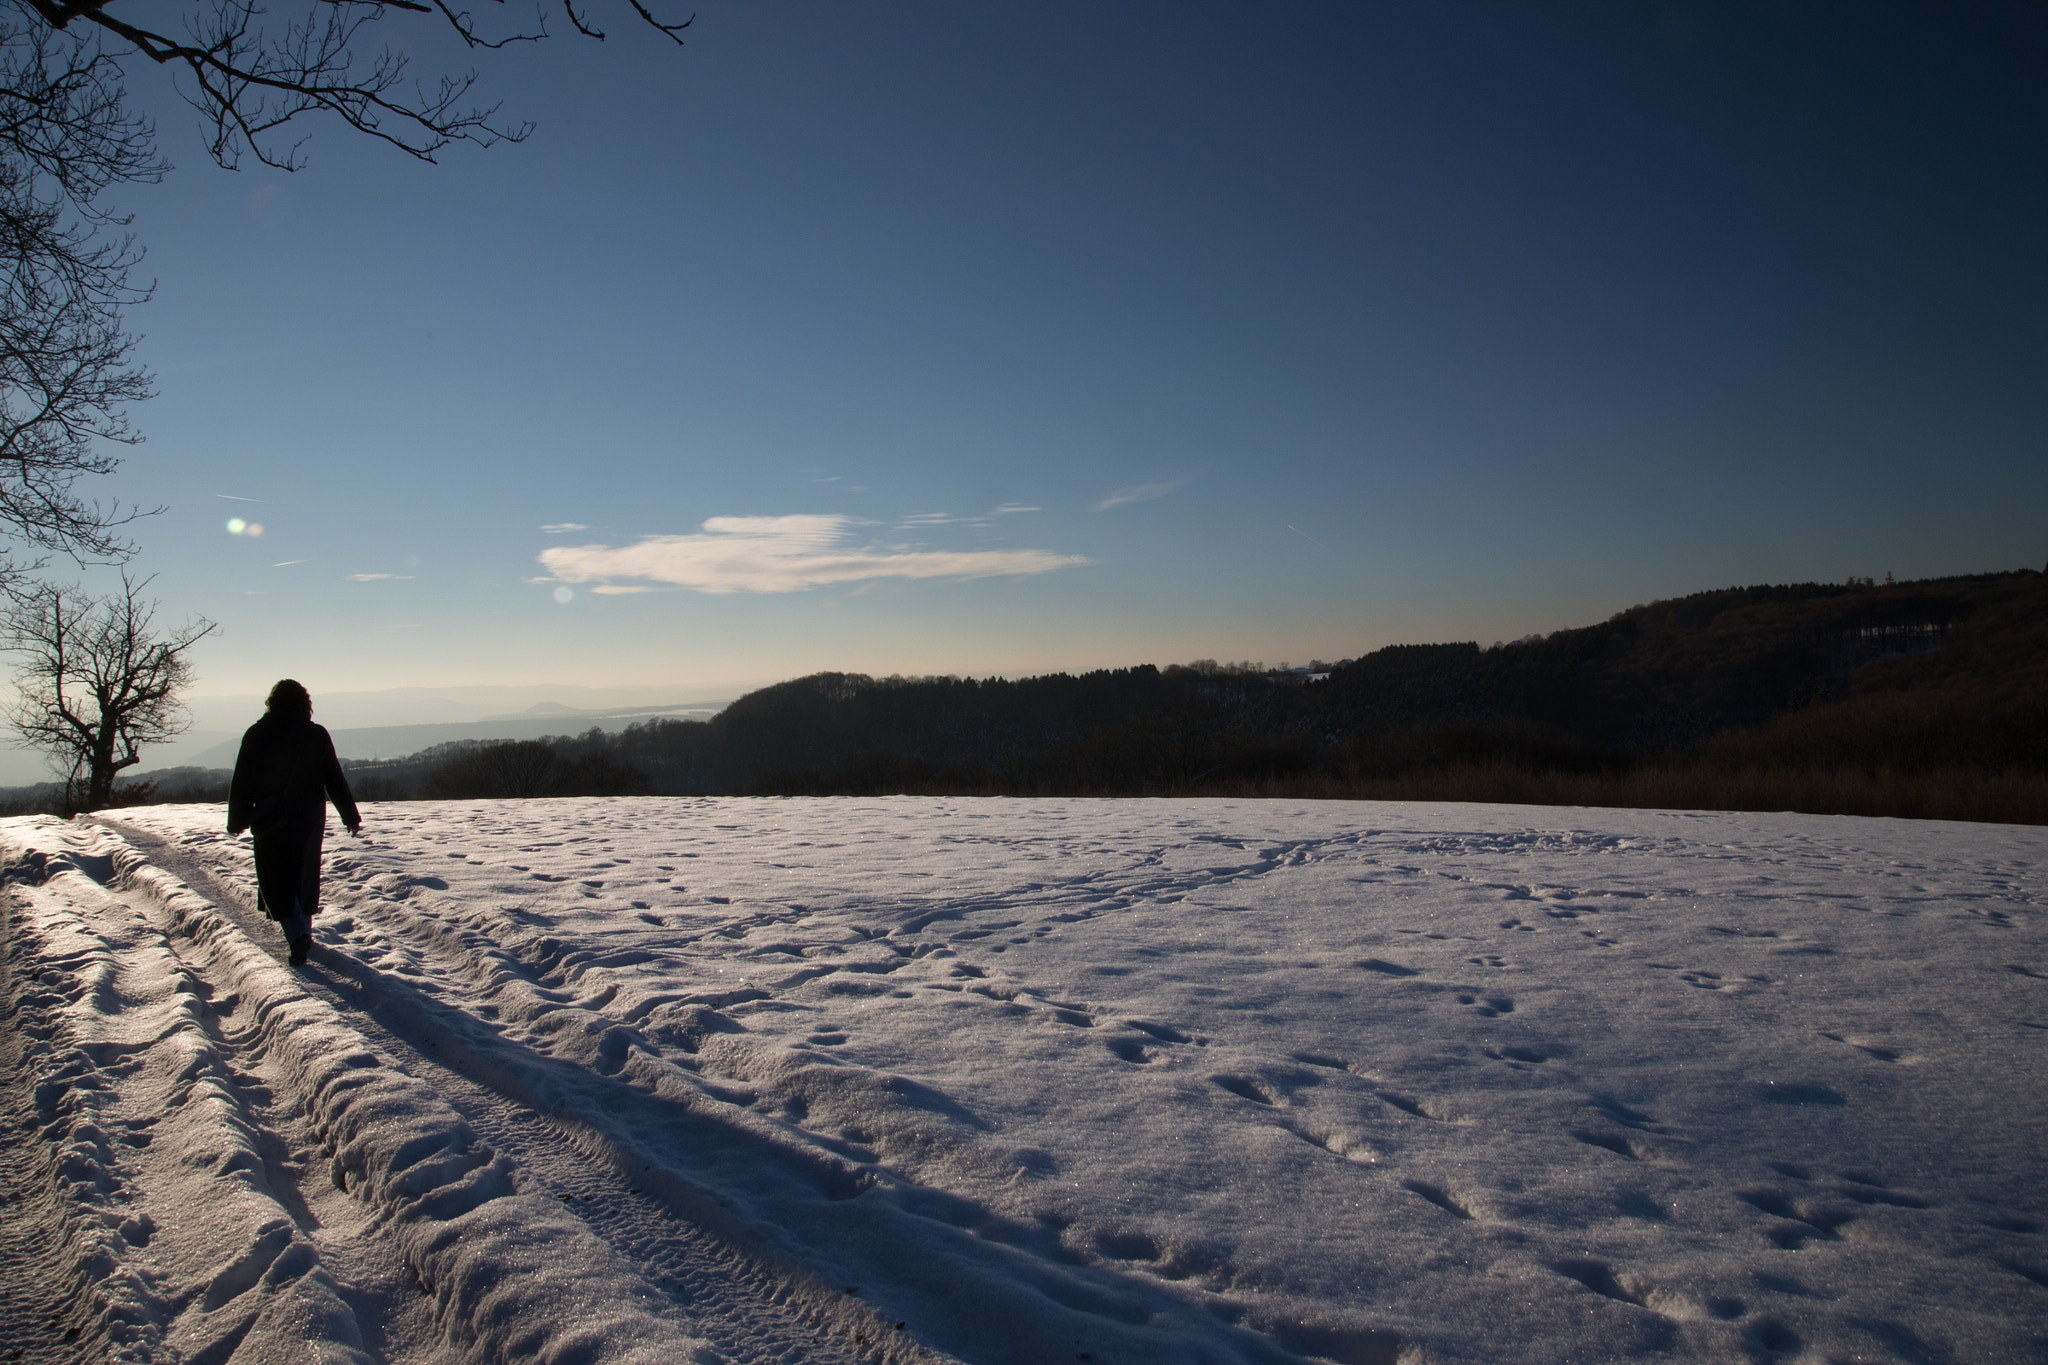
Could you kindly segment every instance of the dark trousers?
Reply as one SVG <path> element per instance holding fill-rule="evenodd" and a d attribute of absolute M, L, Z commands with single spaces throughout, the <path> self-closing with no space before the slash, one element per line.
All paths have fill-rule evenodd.
<path fill-rule="evenodd" d="M 254 833 L 253 848 L 260 905 L 265 914 L 278 921 L 287 938 L 295 938 L 310 933 L 310 917 L 318 911 L 320 863 L 325 821 L 319 825 L 291 827 L 272 833 Z"/>

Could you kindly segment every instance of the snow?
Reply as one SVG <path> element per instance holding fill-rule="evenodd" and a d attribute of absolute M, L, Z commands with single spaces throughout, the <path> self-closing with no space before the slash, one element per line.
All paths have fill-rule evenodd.
<path fill-rule="evenodd" d="M 364 841 L 331 840 L 314 966 L 294 974 L 251 907 L 249 854 L 213 806 L 142 808 L 102 822 L 0 821 L 12 892 L 8 948 L 16 1024 L 91 1298 L 75 1327 L 119 1359 L 274 1359 L 304 1341 L 324 1360 L 1566 1361 L 1600 1359 L 1998 1361 L 2048 1358 L 2048 956 L 2041 939 L 2042 829 L 1823 817 L 1367 802 L 647 799 L 375 804 Z"/>

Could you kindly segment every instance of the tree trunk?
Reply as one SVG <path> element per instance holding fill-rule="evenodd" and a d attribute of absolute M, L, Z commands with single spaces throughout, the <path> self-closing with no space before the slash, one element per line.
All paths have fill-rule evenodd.
<path fill-rule="evenodd" d="M 112 787 L 117 769 L 114 758 L 114 736 L 110 733 L 101 736 L 94 745 L 90 760 L 86 800 L 83 809 L 89 811 L 103 809 L 111 804 Z"/>

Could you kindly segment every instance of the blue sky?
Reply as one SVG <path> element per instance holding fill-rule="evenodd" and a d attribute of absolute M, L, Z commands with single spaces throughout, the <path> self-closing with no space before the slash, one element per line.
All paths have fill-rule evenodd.
<path fill-rule="evenodd" d="M 2039 7 L 1212 4 L 705 4 L 679 50 L 614 21 L 607 44 L 560 39 L 482 60 L 483 93 L 538 126 L 529 141 L 419 164 L 333 125 L 308 124 L 307 170 L 222 172 L 205 161 L 188 111 L 134 71 L 178 171 L 126 196 L 158 293 L 133 319 L 162 393 L 133 414 L 148 438 L 103 491 L 168 509 L 138 529 L 164 610 L 220 623 L 198 654 L 200 693 L 251 693 L 287 673 L 322 691 L 547 682 L 705 694 L 813 671 L 1024 673 L 1211 657 L 1300 663 L 1410 641 L 1504 638 L 1592 622 L 1635 603 L 1728 584 L 2039 567 L 2048 490 L 2048 87 Z M 426 68 L 466 59 L 428 45 Z"/>

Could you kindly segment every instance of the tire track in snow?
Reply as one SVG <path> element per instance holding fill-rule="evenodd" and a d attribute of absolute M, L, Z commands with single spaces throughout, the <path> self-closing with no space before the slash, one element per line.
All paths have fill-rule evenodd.
<path fill-rule="evenodd" d="M 544 1112 L 501 1089 L 511 1077 L 467 1073 L 457 1060 L 439 1057 L 452 1032 L 434 1016 L 445 1009 L 410 985 L 329 948 L 315 946 L 315 971 L 300 976 L 308 991 L 325 999 L 372 1046 L 392 1056 L 404 1071 L 428 1081 L 490 1146 L 512 1158 L 535 1187 L 561 1202 L 687 1314 L 692 1329 L 742 1365 L 823 1364 L 940 1360 L 859 1303 L 757 1245 L 735 1224 L 707 1195 L 666 1180 L 608 1133 L 566 1114 Z M 271 956 L 283 961 L 286 948 L 274 926 L 256 910 L 249 893 L 158 835 L 117 819 L 100 817 L 99 822 L 203 897 Z M 648 1188 L 622 1187 L 623 1181 L 637 1175 Z"/>
<path fill-rule="evenodd" d="M 9 1272 L 0 1278 L 0 1342 L 9 1343 L 6 1361 L 30 1365 L 55 1365 L 76 1359 L 74 1345 L 90 1315 L 81 1301 L 90 1297 L 83 1282 L 58 1271 L 66 1247 L 65 1215 L 52 1181 L 53 1154 L 41 1140 L 0 1142 L 0 1262 Z M 11 893 L 0 887 L 0 1011 L 0 1127 L 10 1134 L 38 1130 L 21 1025 L 18 993 L 34 985 L 16 974 L 16 944 Z"/>

